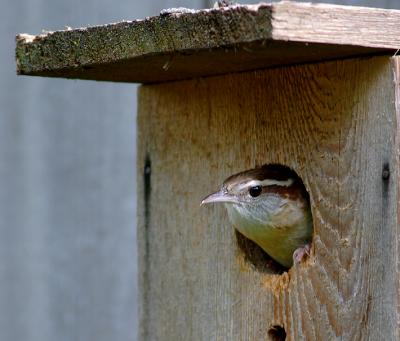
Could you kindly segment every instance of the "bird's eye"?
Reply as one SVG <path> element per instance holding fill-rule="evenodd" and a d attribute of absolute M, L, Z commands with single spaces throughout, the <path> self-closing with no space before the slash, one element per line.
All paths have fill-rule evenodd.
<path fill-rule="evenodd" d="M 254 197 L 258 197 L 261 193 L 262 191 L 262 187 L 260 186 L 252 186 L 254 187 L 250 187 L 249 192 L 250 196 Z"/>

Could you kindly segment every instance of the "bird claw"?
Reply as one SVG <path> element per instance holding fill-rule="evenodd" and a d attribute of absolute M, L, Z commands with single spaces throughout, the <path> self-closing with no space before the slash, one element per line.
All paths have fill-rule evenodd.
<path fill-rule="evenodd" d="M 305 246 L 298 248 L 294 251 L 293 256 L 293 260 L 295 264 L 297 264 L 301 262 L 305 257 L 310 255 L 311 246 L 310 244 L 306 244 Z"/>

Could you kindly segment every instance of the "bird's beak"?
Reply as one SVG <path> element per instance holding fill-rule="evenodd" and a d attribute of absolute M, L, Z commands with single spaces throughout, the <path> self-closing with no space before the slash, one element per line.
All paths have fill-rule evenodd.
<path fill-rule="evenodd" d="M 228 193 L 224 190 L 220 190 L 205 197 L 201 202 L 201 206 L 206 204 L 213 203 L 219 203 L 217 202 L 226 203 L 236 203 L 237 201 L 235 197 Z"/>

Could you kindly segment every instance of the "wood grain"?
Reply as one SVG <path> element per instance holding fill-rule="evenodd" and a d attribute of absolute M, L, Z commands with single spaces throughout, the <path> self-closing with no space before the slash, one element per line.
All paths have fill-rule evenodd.
<path fill-rule="evenodd" d="M 383 47 L 394 48 L 393 43 L 398 46 L 398 36 L 397 32 L 398 20 L 396 17 L 400 12 L 397 10 L 393 10 L 353 6 L 345 6 L 330 4 L 323 4 L 301 3 L 290 1 L 283 1 L 271 5 L 272 11 L 272 33 L 273 39 L 280 40 L 338 44 L 339 45 L 355 45 L 375 47 Z"/>
<path fill-rule="evenodd" d="M 276 66 L 376 54 L 393 54 L 400 46 L 400 11 L 383 9 L 322 4 L 298 3 L 294 1 L 283 1 L 277 3 L 250 5 L 237 5 L 215 9 L 166 12 L 155 17 L 100 26 L 51 32 L 35 36 L 24 34 L 17 35 L 16 53 L 18 74 L 29 75 L 89 79 L 125 82 L 151 83 L 259 69 Z"/>
<path fill-rule="evenodd" d="M 272 325 L 284 326 L 288 340 L 399 340 L 398 311 L 399 283 L 398 228 L 398 144 L 393 63 L 387 56 L 298 66 L 157 85 L 141 86 L 139 93 L 138 170 L 144 169 L 146 159 L 151 161 L 151 175 L 145 179 L 139 175 L 138 233 L 140 254 L 141 302 L 141 340 L 265 340 Z M 311 195 L 315 231 L 311 259 L 282 275 L 259 272 L 246 262 L 237 245 L 235 235 L 222 206 L 199 208 L 200 199 L 217 187 L 230 174 L 269 162 L 278 162 L 294 168 L 302 178 Z M 381 179 L 384 166 L 390 169 L 390 180 Z"/>

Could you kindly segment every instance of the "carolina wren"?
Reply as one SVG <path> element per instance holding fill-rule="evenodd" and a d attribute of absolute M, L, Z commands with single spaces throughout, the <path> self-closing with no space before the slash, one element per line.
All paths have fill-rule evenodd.
<path fill-rule="evenodd" d="M 293 262 L 300 262 L 305 255 L 309 253 L 313 230 L 312 217 L 309 200 L 309 196 L 301 180 L 294 171 L 283 165 L 270 164 L 233 175 L 225 180 L 220 190 L 207 196 L 202 200 L 201 205 L 212 203 L 225 203 L 230 221 L 238 231 L 261 247 L 268 255 L 286 268 L 292 267 Z"/>

